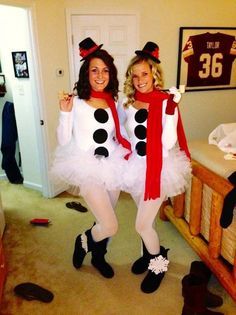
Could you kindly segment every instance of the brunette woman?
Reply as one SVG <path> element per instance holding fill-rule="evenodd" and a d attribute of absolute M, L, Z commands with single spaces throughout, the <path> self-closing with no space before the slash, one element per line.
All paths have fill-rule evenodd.
<path fill-rule="evenodd" d="M 96 223 L 90 228 L 76 237 L 73 258 L 73 264 L 76 269 L 81 267 L 85 256 L 88 252 L 92 253 L 92 264 L 105 278 L 111 278 L 114 274 L 112 267 L 106 262 L 104 256 L 106 252 L 109 238 L 117 233 L 118 225 L 117 219 L 114 209 L 120 193 L 121 179 L 126 156 L 130 149 L 130 143 L 121 136 L 119 122 L 116 107 L 118 88 L 117 70 L 112 56 L 105 50 L 101 49 L 102 45 L 97 45 L 91 38 L 87 38 L 78 44 L 83 63 L 80 69 L 78 81 L 75 86 L 76 96 L 66 95 L 60 102 L 60 115 L 57 133 L 59 145 L 54 161 L 52 171 L 55 177 L 77 190 L 87 203 L 95 218 Z"/>

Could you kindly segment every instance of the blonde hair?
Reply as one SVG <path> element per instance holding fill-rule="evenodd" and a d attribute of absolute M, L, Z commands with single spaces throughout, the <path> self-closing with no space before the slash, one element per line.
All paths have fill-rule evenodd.
<path fill-rule="evenodd" d="M 164 84 L 163 75 L 162 69 L 161 69 L 160 65 L 151 59 L 140 56 L 136 56 L 131 59 L 131 60 L 128 66 L 125 77 L 126 78 L 124 84 L 124 92 L 127 98 L 127 100 L 125 104 L 125 106 L 127 106 L 133 103 L 134 99 L 135 89 L 133 85 L 133 66 L 144 61 L 145 61 L 149 64 L 154 80 L 153 84 L 156 89 L 162 89 Z"/>

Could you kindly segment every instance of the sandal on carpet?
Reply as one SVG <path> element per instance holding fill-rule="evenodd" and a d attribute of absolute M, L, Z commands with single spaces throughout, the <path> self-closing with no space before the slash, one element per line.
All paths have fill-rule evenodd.
<path fill-rule="evenodd" d="M 36 284 L 28 282 L 24 283 L 22 283 L 16 286 L 14 289 L 15 294 L 27 300 L 38 300 L 43 302 L 48 303 L 52 301 L 54 297 L 53 293 L 52 293 L 48 290 Z"/>
<path fill-rule="evenodd" d="M 74 209 L 81 212 L 87 212 L 88 210 L 87 208 L 82 205 L 82 204 L 78 202 L 72 202 L 74 201 L 66 203 L 66 207 L 72 209 Z"/>

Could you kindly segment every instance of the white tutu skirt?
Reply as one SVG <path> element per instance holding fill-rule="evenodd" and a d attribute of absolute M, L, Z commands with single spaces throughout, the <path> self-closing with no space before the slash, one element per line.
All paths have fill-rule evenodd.
<path fill-rule="evenodd" d="M 191 177 L 191 165 L 190 161 L 186 156 L 184 151 L 182 151 L 177 147 L 176 147 L 168 151 L 168 157 L 163 157 L 163 165 L 161 175 L 161 191 L 168 197 L 172 197 L 177 195 L 183 193 L 189 184 Z M 126 165 L 126 169 L 123 178 L 123 183 L 122 190 L 123 190 L 135 196 L 139 196 L 144 194 L 145 187 L 146 171 L 146 158 L 137 156 L 136 154 L 132 154 L 128 161 Z"/>
<path fill-rule="evenodd" d="M 124 157 L 129 152 L 120 145 L 113 151 L 109 153 L 108 157 L 94 155 L 94 149 L 87 151 L 82 150 L 71 143 L 67 145 L 58 147 L 55 152 L 52 165 L 50 171 L 50 176 L 55 185 L 63 183 L 69 186 L 69 192 L 75 195 L 81 194 L 83 196 L 87 190 L 94 186 L 98 185 L 103 187 L 107 190 L 120 190 L 122 185 L 122 175 L 124 172 L 125 166 L 127 162 Z"/>

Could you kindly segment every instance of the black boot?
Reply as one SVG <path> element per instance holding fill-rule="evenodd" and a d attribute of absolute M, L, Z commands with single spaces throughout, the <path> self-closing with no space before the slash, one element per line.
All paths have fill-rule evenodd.
<path fill-rule="evenodd" d="M 134 274 L 141 274 L 148 270 L 148 267 L 150 259 L 150 255 L 146 248 L 145 244 L 144 243 L 142 239 L 142 256 L 133 263 L 131 270 Z M 165 248 L 162 246 L 160 246 L 160 254 L 164 253 L 165 252 Z"/>
<path fill-rule="evenodd" d="M 93 241 L 91 233 L 91 228 L 84 233 L 77 236 L 75 243 L 74 251 L 73 256 L 73 264 L 76 269 L 80 268 L 87 253 L 92 250 L 93 246 Z"/>
<path fill-rule="evenodd" d="M 162 247 L 159 254 L 155 255 L 153 255 L 149 254 L 149 259 L 148 272 L 141 284 L 141 290 L 145 293 L 151 293 L 157 290 L 160 285 L 161 282 L 164 277 L 166 270 L 167 272 L 167 267 L 169 262 L 167 259 L 167 253 L 169 249 L 164 249 L 166 248 Z"/>
<path fill-rule="evenodd" d="M 205 281 L 201 278 L 194 275 L 194 274 L 190 274 L 185 276 L 182 280 L 182 292 L 184 299 L 184 304 L 182 312 L 182 315 L 224 315 L 223 313 L 219 312 L 214 312 L 206 308 L 206 304 L 207 288 Z"/>
<path fill-rule="evenodd" d="M 133 263 L 131 270 L 134 274 L 141 274 L 145 272 L 148 268 L 149 261 L 150 259 L 149 254 L 143 241 L 142 239 L 142 256 Z"/>
<path fill-rule="evenodd" d="M 190 272 L 190 274 L 193 274 L 197 276 L 197 277 L 201 277 L 206 284 L 206 286 L 207 286 L 211 276 L 211 272 L 208 268 L 203 262 L 199 261 L 195 261 L 191 263 Z M 212 293 L 207 289 L 206 300 L 206 307 L 208 307 L 212 308 L 221 306 L 223 303 L 223 299 L 219 296 L 216 295 Z"/>
<path fill-rule="evenodd" d="M 111 278 L 114 276 L 114 272 L 111 266 L 106 262 L 105 257 L 104 257 L 107 251 L 106 249 L 108 241 L 108 238 L 98 242 L 94 242 L 94 246 L 92 250 L 92 258 L 91 262 L 94 267 L 106 278 Z"/>

